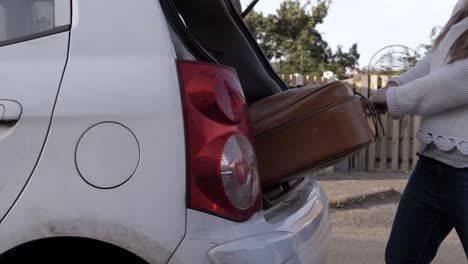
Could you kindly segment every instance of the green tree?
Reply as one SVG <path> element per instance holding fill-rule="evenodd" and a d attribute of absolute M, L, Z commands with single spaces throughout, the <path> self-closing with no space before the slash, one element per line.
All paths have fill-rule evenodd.
<path fill-rule="evenodd" d="M 263 13 L 253 11 L 247 16 L 246 21 L 254 34 L 268 59 L 276 61 L 278 64 L 281 72 L 286 73 L 319 74 L 325 71 L 332 70 L 340 76 L 344 76 L 348 70 L 357 67 L 359 56 L 357 44 L 354 44 L 348 52 L 344 52 L 340 45 L 335 53 L 332 52 L 328 44 L 317 30 L 316 27 L 323 22 L 327 15 L 332 0 L 317 0 L 316 5 L 311 5 L 310 1 L 303 5 L 299 0 L 286 0 L 280 6 L 276 13 L 265 17 Z"/>
<path fill-rule="evenodd" d="M 251 11 L 247 17 L 246 21 L 257 40 L 263 51 L 268 59 L 272 59 L 275 54 L 274 49 L 272 44 L 271 35 L 269 32 L 269 25 L 272 25 L 268 21 L 269 18 L 265 17 L 261 12 L 259 13 L 255 11 Z"/>
<path fill-rule="evenodd" d="M 335 54 L 331 55 L 331 59 L 327 66 L 326 64 L 327 69 L 333 72 L 339 76 L 339 77 L 343 77 L 347 75 L 347 69 L 354 69 L 357 65 L 360 55 L 358 51 L 358 45 L 354 43 L 348 52 L 344 52 L 342 45 L 338 46 L 337 50 Z"/>

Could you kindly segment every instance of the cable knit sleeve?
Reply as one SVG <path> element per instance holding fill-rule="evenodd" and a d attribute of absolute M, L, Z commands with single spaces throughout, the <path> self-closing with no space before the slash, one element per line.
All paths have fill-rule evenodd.
<path fill-rule="evenodd" d="M 392 78 L 389 82 L 394 82 L 401 86 L 402 85 L 409 83 L 417 79 L 425 76 L 430 73 L 431 65 L 430 67 L 431 55 L 432 54 L 428 54 L 422 59 L 413 67 L 403 74 L 397 77 Z"/>
<path fill-rule="evenodd" d="M 468 59 L 464 59 L 444 66 L 428 75 L 401 86 L 395 87 L 390 87 L 387 92 L 387 102 L 390 115 L 395 119 L 400 118 L 405 115 L 414 115 L 425 116 L 440 112 L 452 108 L 468 104 Z"/>

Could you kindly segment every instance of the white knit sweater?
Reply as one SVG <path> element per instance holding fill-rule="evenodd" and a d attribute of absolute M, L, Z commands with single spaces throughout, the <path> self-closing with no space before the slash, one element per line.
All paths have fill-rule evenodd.
<path fill-rule="evenodd" d="M 406 73 L 393 79 L 400 86 L 389 88 L 387 92 L 387 102 L 390 115 L 395 119 L 401 118 L 405 115 L 413 115 L 422 116 L 422 123 L 417 136 L 424 150 L 428 144 L 434 143 L 440 150 L 447 151 L 457 149 L 462 153 L 468 156 L 468 59 L 460 60 L 450 64 L 446 64 L 449 51 L 454 43 L 468 28 L 468 17 L 452 27 L 438 48 L 432 52 Z M 460 0 L 458 7 L 465 0 Z"/>

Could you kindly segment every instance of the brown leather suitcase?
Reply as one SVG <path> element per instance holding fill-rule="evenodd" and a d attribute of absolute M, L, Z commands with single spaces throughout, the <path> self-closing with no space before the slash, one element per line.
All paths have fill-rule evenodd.
<path fill-rule="evenodd" d="M 275 184 L 290 181 L 304 176 L 302 172 L 321 169 L 343 159 L 357 151 L 370 145 L 378 132 L 376 113 L 371 104 L 365 99 L 357 95 L 343 83 L 335 82 L 321 86 L 297 88 L 261 100 L 250 107 L 249 111 L 254 132 L 260 174 L 263 187 L 268 187 Z M 372 127 L 368 118 L 370 112 L 376 128 Z"/>

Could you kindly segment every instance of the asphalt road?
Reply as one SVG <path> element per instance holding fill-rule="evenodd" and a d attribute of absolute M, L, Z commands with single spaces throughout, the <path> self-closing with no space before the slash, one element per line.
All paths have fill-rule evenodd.
<path fill-rule="evenodd" d="M 332 220 L 334 225 L 333 236 L 328 264 L 375 264 L 384 263 L 384 254 L 386 245 L 397 206 L 399 197 L 390 193 L 389 197 L 382 197 L 377 200 L 364 201 L 357 204 L 353 204 L 346 208 L 342 209 L 332 209 Z M 452 233 L 444 242 L 438 253 L 436 258 L 433 263 L 448 264 L 459 264 L 468 263 L 463 250 L 462 246 L 455 233 Z"/>
<path fill-rule="evenodd" d="M 328 263 L 333 264 L 350 264 L 354 263 L 365 264 L 373 264 L 384 263 L 383 258 L 383 251 L 385 248 L 385 242 L 381 240 L 370 240 L 359 238 L 349 238 L 337 236 L 333 241 L 333 247 L 335 248 L 330 255 Z M 445 243 L 440 250 L 437 257 L 432 263 L 449 264 L 456 264 L 467 263 L 467 261 L 463 254 L 463 251 L 455 244 Z"/>

